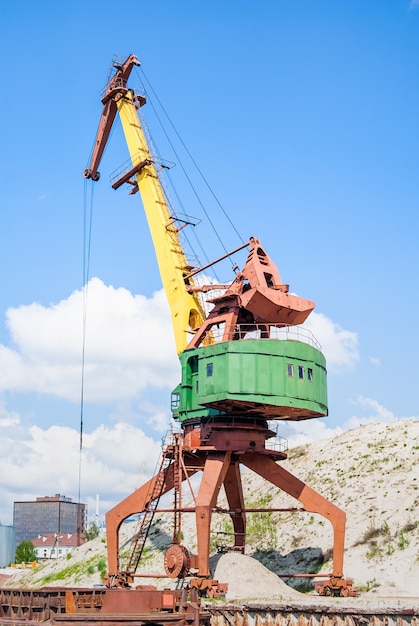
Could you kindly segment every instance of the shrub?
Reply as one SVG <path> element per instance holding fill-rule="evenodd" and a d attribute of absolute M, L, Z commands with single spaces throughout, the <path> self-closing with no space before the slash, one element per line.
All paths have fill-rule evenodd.
<path fill-rule="evenodd" d="M 410 543 L 403 530 L 402 529 L 399 533 L 398 538 L 398 545 L 399 549 L 404 550 L 409 544 Z"/>
<path fill-rule="evenodd" d="M 106 568 L 106 563 L 105 559 L 100 559 L 97 564 L 97 568 L 99 571 L 102 570 Z"/>
<path fill-rule="evenodd" d="M 94 522 L 90 524 L 90 525 L 86 531 L 85 535 L 86 539 L 86 541 L 89 541 L 94 539 L 98 537 L 100 532 L 98 527 Z"/>
<path fill-rule="evenodd" d="M 379 546 L 375 542 L 371 542 L 370 547 L 370 548 L 366 554 L 367 559 L 369 560 L 375 558 L 381 559 L 382 557 L 382 551 Z"/>
<path fill-rule="evenodd" d="M 35 561 L 37 557 L 36 549 L 32 542 L 28 540 L 23 540 L 18 546 L 16 550 L 15 559 L 15 563 L 29 563 Z"/>

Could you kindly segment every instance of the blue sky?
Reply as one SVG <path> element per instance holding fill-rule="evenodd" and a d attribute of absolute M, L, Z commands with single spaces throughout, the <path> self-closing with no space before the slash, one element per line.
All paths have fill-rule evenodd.
<path fill-rule="evenodd" d="M 295 444 L 331 435 L 369 421 L 390 421 L 419 415 L 415 384 L 419 339 L 414 317 L 418 306 L 418 269 L 419 3 L 411 0 L 286 0 L 136 3 L 123 9 L 110 2 L 3 0 L 0 6 L 0 47 L 4 73 L 1 93 L 0 242 L 0 521 L 12 523 L 12 501 L 57 493 L 77 498 L 84 247 L 82 222 L 92 188 L 83 179 L 101 111 L 100 96 L 113 56 L 137 55 L 143 66 L 133 74 L 132 87 L 150 84 L 223 207 L 243 238 L 260 237 L 292 291 L 317 302 L 309 324 L 322 344 L 328 362 L 329 418 L 282 426 L 283 435 Z M 170 390 L 178 383 L 179 371 L 166 304 L 140 199 L 110 188 L 108 176 L 128 158 L 119 127 L 115 129 L 101 166 L 102 177 L 94 191 L 86 337 L 86 368 L 81 496 L 93 515 L 96 493 L 100 494 L 103 511 L 119 501 L 153 471 L 162 436 L 169 427 Z M 197 181 L 199 192 L 228 249 L 240 243 L 205 186 Z M 183 202 L 183 211 L 199 217 L 200 207 L 176 167 L 171 173 Z M 162 156 L 174 161 L 154 116 L 151 100 L 143 111 Z M 205 219 L 196 230 L 210 260 L 223 252 Z"/>

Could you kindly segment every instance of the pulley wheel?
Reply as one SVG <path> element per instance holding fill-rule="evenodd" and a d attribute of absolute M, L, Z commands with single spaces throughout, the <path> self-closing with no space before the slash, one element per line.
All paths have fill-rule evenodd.
<path fill-rule="evenodd" d="M 173 544 L 167 550 L 164 557 L 164 565 L 166 573 L 170 579 L 185 575 L 189 571 L 190 565 L 190 558 L 188 550 L 183 545 Z"/>

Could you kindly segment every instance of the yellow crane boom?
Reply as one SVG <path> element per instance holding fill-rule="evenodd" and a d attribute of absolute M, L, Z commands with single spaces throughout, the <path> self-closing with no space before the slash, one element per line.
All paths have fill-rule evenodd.
<path fill-rule="evenodd" d="M 206 317 L 198 295 L 188 291 L 188 287 L 193 285 L 193 278 L 187 278 L 192 269 L 188 262 L 179 238 L 179 231 L 183 227 L 172 214 L 142 127 L 137 110 L 147 100 L 127 88 L 127 80 L 134 65 L 140 65 L 135 55 L 131 55 L 123 64 L 114 63 L 115 73 L 107 85 L 105 94 L 102 100 L 103 108 L 90 165 L 84 172 L 84 176 L 95 181 L 99 180 L 98 167 L 117 112 L 121 121 L 132 165 L 119 180 L 112 185 L 115 189 L 125 183 L 132 185 L 131 194 L 139 189 L 151 234 L 163 285 L 169 304 L 177 352 L 181 353 L 188 344 L 188 332 L 193 332 L 200 327 Z"/>

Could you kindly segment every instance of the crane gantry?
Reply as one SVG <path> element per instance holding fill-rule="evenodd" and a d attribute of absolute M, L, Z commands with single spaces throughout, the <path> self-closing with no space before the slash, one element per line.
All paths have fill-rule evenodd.
<path fill-rule="evenodd" d="M 248 255 L 244 266 L 227 285 L 195 284 L 194 277 L 205 268 L 193 267 L 187 259 L 178 234 L 185 226 L 170 209 L 159 175 L 159 159 L 151 153 L 137 111 L 147 100 L 126 86 L 131 72 L 140 63 L 133 54 L 122 63 L 114 63 L 113 73 L 102 99 L 103 107 L 91 161 L 83 176 L 99 181 L 98 169 L 115 117 L 119 114 L 131 161 L 129 167 L 112 186 L 116 189 L 125 183 L 132 193 L 139 191 L 149 225 L 163 285 L 169 304 L 177 350 L 181 365 L 181 381 L 172 394 L 172 413 L 182 430 L 174 435 L 165 449 L 159 472 L 107 513 L 108 586 L 127 586 L 135 579 L 144 544 L 161 496 L 171 490 L 175 492 L 173 540 L 164 557 L 165 576 L 188 578 L 188 584 L 210 595 L 221 593 L 225 587 L 212 579 L 209 564 L 211 519 L 222 485 L 227 499 L 225 513 L 230 516 L 233 526 L 234 545 L 230 548 L 244 553 L 246 540 L 246 506 L 243 494 L 240 466 L 245 466 L 299 501 L 305 511 L 319 514 L 329 520 L 333 529 L 333 570 L 319 587 L 320 593 L 352 593 L 351 581 L 343 579 L 343 559 L 346 516 L 344 512 L 282 467 L 281 462 L 287 457 L 285 448 L 272 448 L 267 441 L 275 435 L 268 421 L 312 419 L 327 416 L 326 363 L 317 343 L 303 333 L 300 326 L 315 307 L 314 302 L 289 293 L 288 285 L 283 283 L 278 270 L 259 240 L 253 236 L 247 243 Z M 181 484 L 200 471 L 201 480 L 194 506 L 197 536 L 197 554 L 190 554 L 181 541 L 181 514 L 186 511 L 181 496 Z M 142 513 L 142 521 L 127 562 L 122 566 L 119 542 L 119 530 L 123 520 L 135 513 Z M 212 308 L 207 315 L 199 298 L 206 293 Z"/>

